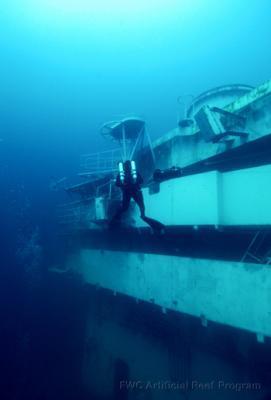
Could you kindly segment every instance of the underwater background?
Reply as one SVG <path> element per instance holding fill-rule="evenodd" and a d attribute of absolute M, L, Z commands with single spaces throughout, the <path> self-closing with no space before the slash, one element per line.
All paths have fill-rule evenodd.
<path fill-rule="evenodd" d="M 208 89 L 230 83 L 241 83 L 256 86 L 270 78 L 271 56 L 270 48 L 271 28 L 271 3 L 267 0 L 220 0 L 152 0 L 146 1 L 102 0 L 11 0 L 0 4 L 0 195 L 0 345 L 1 349 L 0 394 L 3 400 L 90 399 L 81 383 L 82 332 L 88 299 L 87 291 L 74 277 L 52 278 L 47 272 L 48 268 L 57 265 L 62 256 L 63 249 L 58 235 L 56 205 L 66 199 L 64 191 L 55 189 L 55 182 L 64 178 L 75 180 L 81 154 L 103 150 L 110 146 L 98 133 L 100 127 L 105 121 L 133 114 L 143 117 L 147 122 L 152 139 L 157 138 L 174 127 L 182 111 L 177 99 L 181 96 L 195 96 Z"/>

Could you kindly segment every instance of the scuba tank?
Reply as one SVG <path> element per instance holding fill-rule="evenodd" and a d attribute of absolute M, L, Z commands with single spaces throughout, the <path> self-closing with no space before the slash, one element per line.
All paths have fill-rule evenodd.
<path fill-rule="evenodd" d="M 119 168 L 119 172 L 120 180 L 122 184 L 124 183 L 125 175 L 124 169 L 123 162 L 119 162 L 118 166 Z"/>
<path fill-rule="evenodd" d="M 137 181 L 137 174 L 136 165 L 135 161 L 131 161 L 131 173 L 133 182 L 136 183 Z"/>

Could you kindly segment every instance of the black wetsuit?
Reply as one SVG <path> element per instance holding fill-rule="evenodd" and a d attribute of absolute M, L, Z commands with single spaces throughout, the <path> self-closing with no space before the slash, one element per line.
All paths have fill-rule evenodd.
<path fill-rule="evenodd" d="M 161 231 L 164 227 L 164 225 L 157 221 L 151 218 L 145 216 L 145 209 L 144 200 L 141 188 L 141 184 L 143 183 L 143 178 L 138 172 L 136 180 L 135 182 L 133 179 L 130 171 L 126 171 L 124 177 L 124 182 L 121 182 L 120 175 L 117 176 L 116 181 L 116 186 L 120 187 L 122 191 L 122 203 L 111 221 L 114 225 L 114 222 L 120 221 L 122 214 L 128 210 L 132 198 L 136 203 L 140 210 L 140 215 L 142 220 L 143 220 L 148 224 L 156 231 Z"/>
<path fill-rule="evenodd" d="M 128 210 L 130 202 L 132 198 L 140 208 L 141 217 L 145 217 L 145 208 L 143 196 L 141 189 L 141 184 L 143 183 L 143 179 L 141 175 L 137 173 L 137 178 L 135 182 L 130 173 L 125 173 L 124 182 L 121 182 L 119 173 L 116 179 L 116 186 L 120 187 L 122 191 L 122 203 L 120 207 L 117 211 L 113 219 L 116 220 L 120 219 L 122 214 Z"/>

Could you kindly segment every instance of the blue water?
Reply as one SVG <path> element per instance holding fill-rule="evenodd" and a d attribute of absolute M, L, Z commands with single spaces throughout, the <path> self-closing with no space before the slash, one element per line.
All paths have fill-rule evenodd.
<path fill-rule="evenodd" d="M 1 250 L 0 273 L 0 343 L 3 347 L 0 378 L 3 399 L 40 399 L 65 398 L 53 376 L 54 355 L 66 351 L 70 346 L 55 349 L 62 340 L 53 341 L 54 334 L 61 336 L 67 331 L 61 321 L 53 321 L 51 313 L 55 303 L 67 313 L 61 295 L 75 289 L 68 284 L 61 286 L 62 293 L 48 304 L 51 283 L 46 276 L 47 267 L 58 261 L 55 206 L 65 198 L 64 193 L 50 190 L 51 180 L 68 176 L 74 178 L 78 171 L 80 154 L 109 148 L 110 144 L 99 136 L 98 129 L 103 122 L 133 113 L 143 117 L 147 122 L 152 139 L 157 137 L 174 127 L 181 111 L 177 101 L 178 96 L 195 95 L 211 88 L 228 83 L 243 83 L 256 86 L 270 78 L 271 4 L 269 0 L 256 1 L 226 0 L 219 1 L 205 0 L 132 1 L 56 0 L 11 0 L 0 4 L 0 186 L 0 240 Z M 83 399 L 82 388 L 72 388 L 70 398 Z M 79 295 L 73 310 L 79 310 L 83 302 Z M 49 388 L 44 395 L 38 389 L 39 385 Z M 48 342 L 43 335 L 45 329 L 50 329 Z M 77 383 L 77 371 L 69 372 Z M 67 337 L 69 341 L 76 332 L 71 332 Z M 75 352 L 70 354 L 70 359 L 76 359 Z M 70 320 L 74 317 L 71 309 Z"/>

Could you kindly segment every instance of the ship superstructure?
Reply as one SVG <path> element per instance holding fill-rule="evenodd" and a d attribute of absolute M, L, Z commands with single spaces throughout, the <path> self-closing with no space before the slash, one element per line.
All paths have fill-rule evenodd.
<path fill-rule="evenodd" d="M 67 188 L 67 192 L 75 197 L 73 202 L 60 207 L 60 216 L 63 236 L 69 243 L 70 252 L 66 260 L 66 269 L 81 276 L 85 282 L 96 288 L 140 302 L 161 308 L 162 314 L 173 312 L 182 317 L 188 316 L 207 329 L 213 324 L 255 336 L 255 341 L 264 346 L 271 336 L 271 124 L 271 80 L 256 88 L 244 85 L 229 85 L 213 89 L 195 98 L 175 128 L 151 143 L 144 120 L 133 117 L 105 124 L 102 132 L 120 144 L 116 149 L 94 155 L 85 155 L 82 160 L 84 182 Z M 155 235 L 139 216 L 139 211 L 133 206 L 118 230 L 108 230 L 106 221 L 110 220 L 120 201 L 120 194 L 114 183 L 117 170 L 117 161 L 134 158 L 145 181 L 143 190 L 147 214 L 166 225 L 165 235 Z"/>

